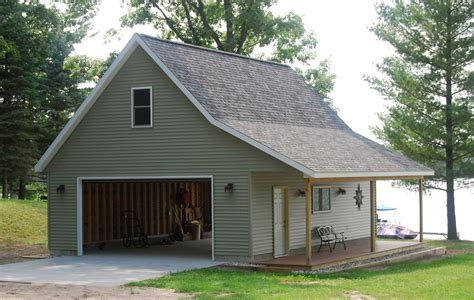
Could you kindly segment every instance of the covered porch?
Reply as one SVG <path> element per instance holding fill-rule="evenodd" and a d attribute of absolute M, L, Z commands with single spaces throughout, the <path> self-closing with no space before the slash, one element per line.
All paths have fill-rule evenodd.
<path fill-rule="evenodd" d="M 343 249 L 342 245 L 337 245 L 334 251 L 330 252 L 327 247 L 323 247 L 320 252 L 316 252 L 312 253 L 311 260 L 308 265 L 305 254 L 281 257 L 261 262 L 259 263 L 269 268 L 293 270 L 314 270 L 347 264 L 368 263 L 394 256 L 410 253 L 422 250 L 423 246 L 417 241 L 395 240 L 377 240 L 375 244 L 375 248 L 371 249 L 370 239 L 359 239 L 355 240 L 347 241 L 347 250 Z"/>
<path fill-rule="evenodd" d="M 392 252 L 404 251 L 406 247 L 413 248 L 423 242 L 423 176 L 402 175 L 400 176 L 377 176 L 343 177 L 305 178 L 305 255 L 277 258 L 264 263 L 269 265 L 273 264 L 303 266 L 310 267 L 338 261 L 342 261 L 365 256 L 376 256 L 378 252 L 382 255 Z M 347 250 L 345 251 L 341 245 L 337 245 L 336 250 L 331 253 L 328 248 L 324 247 L 320 252 L 316 252 L 313 248 L 313 238 L 312 234 L 313 230 L 312 221 L 314 224 L 314 215 L 312 215 L 312 186 L 322 186 L 333 183 L 348 182 L 362 182 L 360 181 L 370 182 L 369 203 L 367 203 L 367 196 L 363 202 L 355 195 L 355 204 L 359 200 L 362 202 L 358 205 L 370 205 L 370 238 L 351 241 L 347 241 Z M 376 210 L 377 200 L 376 182 L 380 180 L 417 180 L 419 193 L 417 205 L 419 210 L 419 230 L 418 241 L 377 241 L 377 214 Z"/>

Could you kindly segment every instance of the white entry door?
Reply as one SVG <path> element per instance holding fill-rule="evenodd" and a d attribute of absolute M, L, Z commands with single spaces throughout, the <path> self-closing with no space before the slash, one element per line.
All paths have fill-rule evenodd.
<path fill-rule="evenodd" d="M 276 257 L 286 255 L 287 249 L 287 227 L 286 213 L 285 188 L 274 188 L 273 193 L 274 221 L 274 256 Z"/>

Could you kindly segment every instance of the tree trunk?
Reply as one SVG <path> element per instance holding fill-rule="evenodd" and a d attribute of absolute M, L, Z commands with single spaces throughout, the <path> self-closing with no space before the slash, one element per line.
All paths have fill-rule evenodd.
<path fill-rule="evenodd" d="M 456 217 L 455 212 L 454 191 L 454 181 L 451 177 L 451 180 L 447 179 L 447 212 L 448 234 L 448 240 L 458 240 L 459 238 L 457 234 Z"/>
<path fill-rule="evenodd" d="M 446 155 L 446 173 L 447 195 L 447 210 L 448 240 L 458 240 L 455 211 L 454 190 L 454 146 L 453 135 L 454 131 L 453 124 L 452 99 L 452 51 L 451 28 L 451 12 L 449 9 L 447 17 L 446 61 L 446 108 L 445 112 L 446 128 L 446 147 L 445 151 Z"/>
<path fill-rule="evenodd" d="M 26 197 L 26 182 L 24 178 L 25 177 L 20 177 L 19 184 L 18 200 L 19 199 L 25 199 Z"/>
<path fill-rule="evenodd" d="M 3 177 L 2 188 L 2 198 L 6 199 L 8 196 L 8 178 L 5 174 Z"/>

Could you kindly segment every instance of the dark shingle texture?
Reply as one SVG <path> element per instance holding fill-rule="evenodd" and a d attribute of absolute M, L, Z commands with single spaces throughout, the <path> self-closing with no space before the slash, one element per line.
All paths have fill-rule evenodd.
<path fill-rule="evenodd" d="M 218 51 L 163 40 L 141 35 L 142 39 L 186 88 L 216 120 L 230 126 L 253 139 L 318 173 L 383 172 L 425 172 L 429 169 L 353 132 L 344 122 L 304 81 L 297 73 L 288 66 L 249 58 Z"/>
<path fill-rule="evenodd" d="M 229 119 L 310 126 L 322 128 L 334 128 L 349 129 L 345 123 L 313 91 L 295 71 L 285 65 L 263 61 L 185 45 L 142 36 L 146 43 L 157 55 L 179 80 L 204 107 L 217 120 Z"/>
<path fill-rule="evenodd" d="M 329 128 L 321 128 L 251 122 L 232 120 L 227 123 L 237 130 L 246 134 L 259 142 L 304 165 L 318 173 L 345 173 L 368 172 L 398 172 L 429 171 L 431 170 L 399 154 L 389 150 L 385 147 L 351 131 Z"/>

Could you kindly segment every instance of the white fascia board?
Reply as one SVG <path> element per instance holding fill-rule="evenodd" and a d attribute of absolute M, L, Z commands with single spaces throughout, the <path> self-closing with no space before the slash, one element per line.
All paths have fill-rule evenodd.
<path fill-rule="evenodd" d="M 138 35 L 138 42 L 147 53 L 180 90 L 203 115 L 211 124 L 226 132 L 277 159 L 309 176 L 315 175 L 314 171 L 299 163 L 276 151 L 260 143 L 248 136 L 221 122 L 212 117 L 199 101 L 194 97 L 171 71 Z"/>
<path fill-rule="evenodd" d="M 35 172 L 43 172 L 47 166 L 71 134 L 93 105 L 97 99 L 102 93 L 139 44 L 136 41 L 138 36 L 134 35 L 108 69 L 88 96 L 83 102 L 52 143 L 34 167 Z"/>
<path fill-rule="evenodd" d="M 433 176 L 435 171 L 408 171 L 406 172 L 363 172 L 331 173 L 332 172 L 326 173 L 317 173 L 311 178 L 341 178 L 362 177 L 401 177 L 405 176 L 409 177 L 416 176 Z M 308 175 L 304 177 L 309 177 Z"/>
<path fill-rule="evenodd" d="M 250 137 L 221 122 L 213 118 L 199 102 L 184 86 L 177 78 L 149 47 L 141 38 L 138 34 L 134 34 L 130 40 L 87 98 L 81 105 L 47 150 L 43 155 L 33 169 L 37 172 L 43 172 L 49 163 L 59 150 L 98 98 L 139 44 L 162 70 L 194 105 L 205 117 L 211 124 L 264 152 L 311 177 L 315 175 L 314 171 L 280 153 L 256 141 Z"/>

